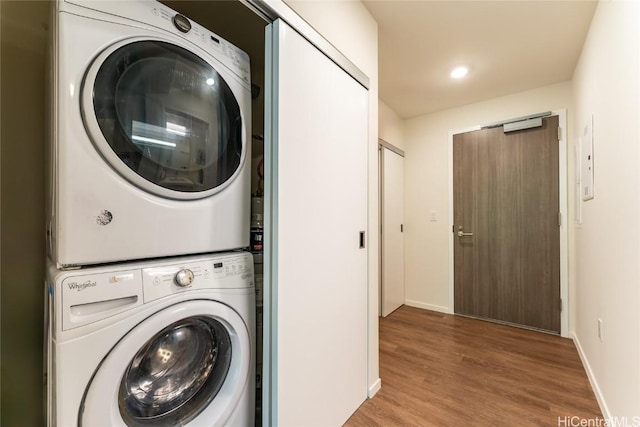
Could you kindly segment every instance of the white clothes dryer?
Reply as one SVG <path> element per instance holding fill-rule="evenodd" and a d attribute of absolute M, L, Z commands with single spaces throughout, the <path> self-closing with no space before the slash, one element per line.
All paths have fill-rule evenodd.
<path fill-rule="evenodd" d="M 129 263 L 70 271 L 57 270 L 51 262 L 49 271 L 46 327 L 48 334 L 47 358 L 48 426 L 112 427 L 123 426 L 253 426 L 255 410 L 255 295 L 252 256 L 244 251 L 209 256 L 173 258 L 162 262 Z"/>
<path fill-rule="evenodd" d="M 227 41 L 160 3 L 148 1 L 57 0 L 52 15 L 52 39 L 51 180 L 48 227 L 49 257 L 60 267 L 95 264 L 119 261 L 222 251 L 249 247 L 251 81 L 248 55 Z"/>

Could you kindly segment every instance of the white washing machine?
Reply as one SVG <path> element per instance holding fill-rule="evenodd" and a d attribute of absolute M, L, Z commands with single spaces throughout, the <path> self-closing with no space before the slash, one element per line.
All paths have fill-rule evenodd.
<path fill-rule="evenodd" d="M 251 100 L 249 58 L 245 53 L 215 34 L 160 3 L 148 1 L 57 0 L 52 15 L 52 39 L 51 180 L 48 227 L 49 257 L 61 267 L 230 250 L 249 246 Z"/>
<path fill-rule="evenodd" d="M 234 252 L 210 256 L 172 258 L 163 262 L 129 263 L 70 271 L 58 270 L 51 264 L 47 286 L 48 302 L 47 328 L 48 332 L 47 365 L 48 425 L 61 427 L 78 426 L 92 427 L 141 426 L 253 426 L 255 406 L 255 294 L 252 258 L 247 252 Z"/>

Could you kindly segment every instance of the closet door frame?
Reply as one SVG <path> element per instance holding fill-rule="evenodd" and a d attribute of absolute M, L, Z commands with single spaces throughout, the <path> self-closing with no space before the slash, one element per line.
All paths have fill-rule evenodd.
<path fill-rule="evenodd" d="M 386 317 L 405 303 L 404 253 L 404 151 L 380 139 L 379 142 L 380 158 L 379 162 L 380 166 L 380 241 L 380 293 L 379 316 Z"/>

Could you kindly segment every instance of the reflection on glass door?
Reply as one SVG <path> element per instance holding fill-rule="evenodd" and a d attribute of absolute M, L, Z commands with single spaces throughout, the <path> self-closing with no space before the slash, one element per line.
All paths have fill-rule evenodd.
<path fill-rule="evenodd" d="M 132 172 L 163 188 L 181 192 L 202 192 L 216 188 L 232 177 L 241 164 L 243 150 L 242 119 L 237 101 L 227 84 L 211 65 L 196 55 L 178 46 L 158 41 L 142 41 L 125 44 L 115 50 L 101 63 L 94 82 L 93 107 L 102 135 L 110 148 Z"/>

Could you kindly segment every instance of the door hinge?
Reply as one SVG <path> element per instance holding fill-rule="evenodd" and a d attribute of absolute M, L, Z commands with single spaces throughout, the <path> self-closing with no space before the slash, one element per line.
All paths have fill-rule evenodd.
<path fill-rule="evenodd" d="M 560 212 L 558 212 L 558 226 L 561 227 L 562 227 L 562 213 Z"/>
<path fill-rule="evenodd" d="M 403 224 L 400 224 L 400 230 L 402 234 L 403 231 Z"/>
<path fill-rule="evenodd" d="M 558 141 L 561 141 L 562 139 L 562 130 L 559 126 L 557 132 Z"/>

